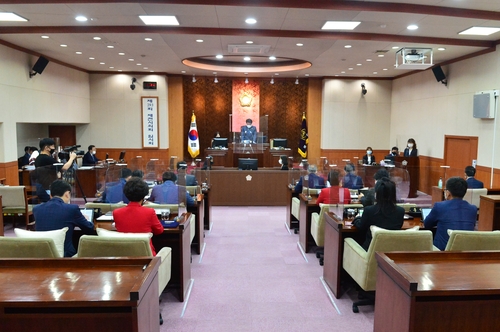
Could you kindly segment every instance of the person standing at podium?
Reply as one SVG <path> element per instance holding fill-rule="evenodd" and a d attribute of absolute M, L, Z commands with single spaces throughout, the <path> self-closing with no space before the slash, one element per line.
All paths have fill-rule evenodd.
<path fill-rule="evenodd" d="M 257 139 L 257 131 L 256 127 L 252 125 L 252 120 L 247 118 L 246 122 L 246 126 L 242 126 L 241 129 L 241 143 L 248 144 L 252 143 L 256 143 Z"/>
<path fill-rule="evenodd" d="M 418 152 L 417 145 L 414 139 L 413 138 L 409 138 L 407 142 L 407 146 L 404 151 L 404 157 L 414 157 L 418 156 Z"/>

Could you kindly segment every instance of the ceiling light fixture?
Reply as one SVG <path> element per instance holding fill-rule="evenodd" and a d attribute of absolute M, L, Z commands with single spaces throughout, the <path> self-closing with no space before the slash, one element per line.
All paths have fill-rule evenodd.
<path fill-rule="evenodd" d="M 245 62 L 246 61 L 251 61 L 251 58 L 247 56 L 243 58 Z"/>
<path fill-rule="evenodd" d="M 151 41 L 154 39 L 147 37 L 143 40 L 147 41 Z"/>
<path fill-rule="evenodd" d="M 49 36 L 43 35 L 40 37 L 43 39 L 49 39 Z"/>
<path fill-rule="evenodd" d="M 465 30 L 458 33 L 458 34 L 463 35 L 480 35 L 485 36 L 490 35 L 499 31 L 500 31 L 500 28 L 496 27 L 472 27 L 470 28 Z"/>
<path fill-rule="evenodd" d="M 121 56 L 125 55 L 125 53 L 121 52 L 117 54 Z"/>
<path fill-rule="evenodd" d="M 302 43 L 297 43 L 296 46 L 297 46 L 301 47 L 305 45 Z"/>
<path fill-rule="evenodd" d="M 410 30 L 417 30 L 418 28 L 418 26 L 414 24 L 407 26 L 407 29 Z"/>
<path fill-rule="evenodd" d="M 197 80 L 196 79 L 195 74 L 193 74 L 192 81 L 192 83 L 196 83 Z"/>
<path fill-rule="evenodd" d="M 350 48 L 353 46 L 349 45 L 345 45 L 344 48 Z"/>
<path fill-rule="evenodd" d="M 275 56 L 271 56 L 270 55 L 269 60 L 273 61 L 277 59 L 276 58 Z"/>
<path fill-rule="evenodd" d="M 167 25 L 171 26 L 178 25 L 180 24 L 175 16 L 171 16 L 165 15 L 166 16 L 158 15 L 140 15 L 139 18 L 147 25 Z"/>
<path fill-rule="evenodd" d="M 437 49 L 440 51 L 443 51 L 447 49 L 443 47 L 441 47 Z"/>
<path fill-rule="evenodd" d="M 93 39 L 97 41 L 102 39 L 100 38 L 102 37 L 95 36 L 97 37 L 93 37 Z"/>
<path fill-rule="evenodd" d="M 223 57 L 223 55 L 221 54 L 217 54 L 216 57 L 218 59 L 222 59 Z"/>
<path fill-rule="evenodd" d="M 79 55 L 83 54 L 82 53 L 81 51 L 76 51 L 75 53 Z"/>
<path fill-rule="evenodd" d="M 196 42 L 201 43 L 205 41 L 202 39 L 196 39 Z"/>
<path fill-rule="evenodd" d="M 353 21 L 352 22 L 348 21 L 327 21 L 323 26 L 321 29 L 324 30 L 352 30 L 356 28 L 361 22 Z"/>
<path fill-rule="evenodd" d="M 254 24 L 258 21 L 256 19 L 252 18 L 248 18 L 244 21 L 248 24 Z"/>
<path fill-rule="evenodd" d="M 245 42 L 247 43 L 245 44 L 253 44 L 254 42 L 249 40 Z"/>
<path fill-rule="evenodd" d="M 115 47 L 112 45 L 107 45 L 107 48 L 112 49 Z"/>
<path fill-rule="evenodd" d="M 88 20 L 87 17 L 80 15 L 76 17 L 75 16 L 75 20 L 76 20 L 80 22 L 84 22 Z"/>
<path fill-rule="evenodd" d="M 3 12 L 1 13 L 0 14 L 0 21 L 28 21 L 28 20 L 14 13 L 10 12 Z"/>

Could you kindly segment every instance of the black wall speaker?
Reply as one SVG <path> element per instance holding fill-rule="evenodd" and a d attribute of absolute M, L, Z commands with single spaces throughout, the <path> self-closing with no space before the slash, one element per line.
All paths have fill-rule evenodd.
<path fill-rule="evenodd" d="M 49 62 L 50 61 L 42 56 L 40 56 L 38 60 L 36 62 L 32 69 L 35 73 L 41 74 Z"/>
<path fill-rule="evenodd" d="M 437 81 L 440 82 L 447 79 L 446 78 L 446 77 L 441 67 L 442 66 L 435 66 L 437 67 L 433 67 L 432 70 Z"/>

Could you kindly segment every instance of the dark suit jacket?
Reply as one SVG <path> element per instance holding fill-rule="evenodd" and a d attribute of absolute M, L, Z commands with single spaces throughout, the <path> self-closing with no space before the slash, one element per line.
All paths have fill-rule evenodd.
<path fill-rule="evenodd" d="M 309 173 L 308 176 L 308 187 L 311 188 L 324 188 L 325 186 L 325 182 L 323 178 L 313 173 Z M 297 193 L 302 193 L 303 185 L 303 177 L 301 177 L 295 187 L 294 191 Z"/>
<path fill-rule="evenodd" d="M 186 175 L 186 186 L 196 186 L 198 184 L 195 176 L 193 175 Z"/>
<path fill-rule="evenodd" d="M 410 157 L 408 156 L 414 157 L 418 156 L 418 149 L 412 149 L 411 154 L 410 153 L 408 148 L 405 148 L 404 153 L 404 157 Z"/>
<path fill-rule="evenodd" d="M 477 217 L 477 208 L 462 199 L 456 198 L 441 202 L 436 202 L 431 211 L 424 221 L 425 228 L 432 228 L 437 226 L 437 230 L 434 239 L 434 245 L 441 250 L 444 250 L 450 237 L 447 232 L 448 229 L 457 230 L 474 230 Z"/>
<path fill-rule="evenodd" d="M 400 230 L 404 222 L 404 217 L 405 211 L 403 207 L 396 206 L 394 211 L 389 214 L 385 214 L 380 211 L 379 210 L 377 205 L 374 205 L 365 207 L 362 217 L 354 220 L 353 225 L 357 228 L 362 232 L 366 232 L 366 237 L 365 241 L 362 246 L 367 251 L 372 239 L 372 235 L 370 230 L 370 226 L 373 225 L 386 229 L 391 230 Z"/>
<path fill-rule="evenodd" d="M 469 189 L 475 189 L 484 188 L 484 183 L 472 177 L 468 177 L 466 181 Z"/>
<path fill-rule="evenodd" d="M 99 160 L 98 158 L 91 154 L 92 153 L 87 152 L 84 156 L 82 161 L 82 165 L 85 166 L 94 166 Z"/>
<path fill-rule="evenodd" d="M 103 202 L 113 204 L 118 203 L 122 201 L 128 205 L 129 201 L 126 197 L 123 192 L 123 188 L 126 182 L 126 180 L 122 178 L 119 181 L 115 182 L 106 183 L 106 189 L 102 197 Z"/>
<path fill-rule="evenodd" d="M 72 244 L 74 227 L 77 226 L 85 233 L 90 234 L 94 234 L 94 224 L 86 219 L 82 214 L 78 206 L 73 204 L 66 204 L 60 197 L 55 197 L 46 203 L 37 205 L 33 208 L 33 212 L 36 223 L 35 224 L 36 231 L 44 231 L 57 230 L 68 226 L 64 244 L 64 257 L 71 257 L 76 254 L 76 250 Z"/>
<path fill-rule="evenodd" d="M 176 184 L 171 181 L 165 181 L 162 185 L 157 185 L 152 189 L 151 194 L 148 200 L 155 203 L 162 204 L 179 204 L 179 188 Z M 186 206 L 194 206 L 194 200 L 189 194 L 186 190 Z"/>
<path fill-rule="evenodd" d="M 255 126 L 251 126 L 249 129 L 247 126 L 242 126 L 241 129 L 241 138 L 240 136 L 241 142 L 242 142 L 246 140 L 256 143 L 257 137 L 257 131 Z"/>
<path fill-rule="evenodd" d="M 351 189 L 359 189 L 363 188 L 363 182 L 361 177 L 351 173 L 349 174 L 347 174 L 343 179 L 343 187 L 345 187 Z"/>
<path fill-rule="evenodd" d="M 368 155 L 364 155 L 363 158 L 363 164 L 369 164 L 368 161 Z M 376 162 L 375 157 L 372 153 L 371 157 L 371 161 L 370 166 L 371 164 Z"/>

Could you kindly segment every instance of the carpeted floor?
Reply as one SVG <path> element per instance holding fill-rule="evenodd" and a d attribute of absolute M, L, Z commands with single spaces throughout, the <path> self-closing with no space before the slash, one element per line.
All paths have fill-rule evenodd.
<path fill-rule="evenodd" d="M 374 306 L 360 307 L 360 313 L 354 314 L 351 310 L 352 300 L 356 299 L 357 293 L 351 289 L 332 303 L 320 279 L 323 272 L 314 253 L 310 253 L 303 256 L 297 245 L 298 235 L 289 232 L 285 225 L 285 207 L 213 207 L 213 225 L 211 231 L 206 231 L 206 247 L 201 256 L 193 255 L 192 270 L 193 285 L 189 299 L 183 303 L 179 302 L 174 294 L 167 290 L 162 296 L 161 308 L 165 322 L 161 331 L 279 331 L 373 331 Z"/>

